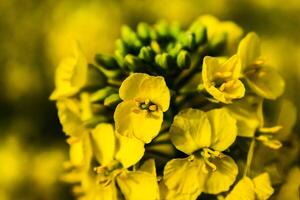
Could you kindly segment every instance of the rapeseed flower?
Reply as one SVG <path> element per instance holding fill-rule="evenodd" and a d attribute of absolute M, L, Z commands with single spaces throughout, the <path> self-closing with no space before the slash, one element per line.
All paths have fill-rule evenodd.
<path fill-rule="evenodd" d="M 212 194 L 217 194 L 229 190 L 229 188 L 234 182 L 238 172 L 237 166 L 232 158 L 222 153 L 221 152 L 229 148 L 229 147 L 235 140 L 237 133 L 236 120 L 230 116 L 228 112 L 224 109 L 218 109 L 212 110 L 206 113 L 200 110 L 194 109 L 187 109 L 176 115 L 170 130 L 171 140 L 177 149 L 189 155 L 187 158 L 174 159 L 168 162 L 164 170 L 164 181 L 168 189 L 179 194 L 198 196 L 201 192 Z"/>
<path fill-rule="evenodd" d="M 99 124 L 91 133 L 94 149 L 95 156 L 100 165 L 99 167 L 96 167 L 97 178 L 99 182 L 103 187 L 104 191 L 98 194 L 99 197 L 106 195 L 117 197 L 116 186 L 111 186 L 117 184 L 126 199 L 134 200 L 145 199 L 154 200 L 158 198 L 158 187 L 155 174 L 145 171 L 130 171 L 126 169 L 135 164 L 140 160 L 144 153 L 143 143 L 134 138 L 129 138 L 115 133 L 112 124 Z M 147 191 L 141 190 L 146 186 Z M 111 197 L 110 199 L 115 199 Z"/>
<path fill-rule="evenodd" d="M 254 92 L 258 95 L 267 99 L 275 99 L 280 96 L 283 92 L 285 83 L 281 76 L 273 69 L 267 66 L 265 61 L 261 55 L 260 40 L 258 36 L 254 32 L 250 32 L 252 33 L 247 34 L 245 38 L 242 39 L 239 45 L 238 50 L 238 54 L 241 60 L 242 70 L 243 75 L 248 85 L 251 89 Z"/>
<path fill-rule="evenodd" d="M 134 73 L 124 80 L 120 88 L 119 93 L 120 97 L 123 101 L 117 106 L 114 114 L 114 118 L 116 125 L 116 129 L 120 134 L 131 137 L 135 137 L 144 142 L 144 143 L 148 143 L 158 134 L 162 124 L 163 120 L 163 112 L 167 111 L 169 107 L 170 99 L 170 93 L 168 88 L 165 82 L 163 77 L 157 76 L 159 77 L 150 76 L 146 74 L 138 73 Z"/>
<path fill-rule="evenodd" d="M 207 92 L 213 96 L 216 100 L 226 104 L 231 103 L 233 99 L 243 98 L 245 90 L 243 83 L 239 80 L 241 67 L 238 57 L 235 55 L 223 63 L 220 63 L 219 59 L 217 58 L 206 56 L 203 61 L 203 67 L 202 76 L 203 84 Z"/>

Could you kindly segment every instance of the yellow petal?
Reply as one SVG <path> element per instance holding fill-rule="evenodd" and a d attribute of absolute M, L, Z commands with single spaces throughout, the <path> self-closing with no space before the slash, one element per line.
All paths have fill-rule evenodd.
<path fill-rule="evenodd" d="M 219 71 L 221 67 L 220 60 L 218 58 L 207 56 L 205 56 L 203 62 L 203 66 L 202 75 L 203 83 L 205 84 L 209 84 L 206 86 L 210 86 L 211 83 L 214 79 L 215 73 Z"/>
<path fill-rule="evenodd" d="M 203 161 L 202 159 L 194 158 L 194 156 L 190 156 L 190 157 L 182 159 L 174 159 L 168 162 L 165 167 L 164 170 L 164 180 L 165 184 L 169 190 L 173 190 L 182 195 L 196 195 L 196 196 L 200 195 L 202 189 L 203 181 L 205 180 L 205 176 L 200 176 L 201 174 L 200 172 L 203 165 Z"/>
<path fill-rule="evenodd" d="M 159 186 L 160 192 L 160 196 L 161 200 L 196 200 L 199 195 L 198 193 L 196 194 L 182 194 L 174 190 L 169 190 L 165 184 L 164 181 L 160 181 Z"/>
<path fill-rule="evenodd" d="M 232 78 L 239 78 L 241 74 L 241 63 L 239 57 L 236 55 L 234 55 L 231 57 L 223 63 L 222 64 L 221 69 L 218 70 L 221 72 L 231 72 L 232 74 Z"/>
<path fill-rule="evenodd" d="M 163 120 L 163 115 L 162 111 L 149 112 L 144 110 L 138 113 L 132 113 L 133 132 L 135 136 L 135 137 L 139 139 L 145 143 L 150 143 L 154 137 L 156 137 L 160 131 Z"/>
<path fill-rule="evenodd" d="M 115 181 L 113 181 L 109 184 L 106 186 L 99 184 L 95 178 L 93 178 L 87 177 L 89 178 L 84 178 L 86 179 L 82 181 L 82 185 L 84 194 L 82 197 L 82 200 L 118 200 L 117 189 L 115 185 Z"/>
<path fill-rule="evenodd" d="M 217 194 L 223 192 L 228 191 L 230 187 L 234 182 L 238 173 L 238 168 L 235 162 L 231 157 L 224 155 L 224 157 L 220 158 L 215 158 L 210 160 L 216 167 L 215 171 L 210 170 L 206 176 L 203 192 L 206 193 L 213 194 Z"/>
<path fill-rule="evenodd" d="M 200 149 L 204 147 L 209 147 L 211 143 L 211 127 L 207 118 L 206 113 L 200 110 L 194 109 L 187 109 L 178 113 L 175 117 L 170 129 L 170 134 L 171 140 L 177 149 L 187 154 L 191 154 L 195 151 Z"/>
<path fill-rule="evenodd" d="M 145 101 L 145 100 L 149 100 L 153 103 L 159 106 L 164 113 L 169 108 L 170 98 L 170 93 L 168 88 L 163 77 L 159 76 L 150 76 L 146 74 L 140 73 L 134 73 L 124 80 L 121 86 L 119 91 L 121 99 L 126 100 L 133 100 L 135 99 Z"/>
<path fill-rule="evenodd" d="M 62 123 L 63 130 L 67 135 L 75 137 L 79 137 L 83 135 L 83 134 L 86 130 L 81 119 L 80 114 L 81 116 L 80 111 L 79 102 L 75 100 L 71 99 L 63 99 L 65 100 L 61 100 L 57 101 L 58 115 L 61 125 Z"/>
<path fill-rule="evenodd" d="M 273 194 L 274 190 L 272 187 L 270 178 L 268 173 L 262 173 L 254 178 L 253 181 L 256 195 L 258 200 L 266 200 Z"/>
<path fill-rule="evenodd" d="M 168 110 L 170 102 L 170 92 L 163 77 L 159 76 L 155 76 L 155 77 L 152 76 L 144 80 L 141 85 L 141 93 L 139 97 L 140 98 L 144 99 L 148 98 L 150 101 L 159 106 L 162 110 L 164 112 Z"/>
<path fill-rule="evenodd" d="M 215 150 L 219 151 L 223 151 L 227 149 L 235 140 L 237 135 L 237 129 L 235 117 L 234 119 L 227 110 L 223 108 L 219 109 L 215 109 L 208 112 L 207 111 L 207 116 L 211 126 L 212 132 L 211 140 L 211 144 L 210 147 Z"/>
<path fill-rule="evenodd" d="M 140 73 L 136 73 L 132 74 L 123 81 L 120 87 L 119 91 L 119 95 L 122 100 L 131 100 L 137 97 L 140 91 L 140 86 L 144 79 L 148 78 L 149 76 L 148 74 Z"/>
<path fill-rule="evenodd" d="M 97 125 L 94 130 L 93 129 L 91 134 L 92 142 L 92 143 L 94 147 L 94 152 L 95 156 L 100 163 L 102 165 L 106 165 L 110 163 L 113 160 L 115 152 L 115 139 L 116 139 L 113 127 L 111 124 L 102 123 L 102 124 Z"/>
<path fill-rule="evenodd" d="M 158 184 L 157 183 L 156 176 L 152 175 L 152 174 L 140 171 L 127 171 L 129 172 L 124 172 L 120 175 L 117 178 L 117 183 L 120 188 L 120 189 L 126 200 L 158 200 L 159 198 Z"/>
<path fill-rule="evenodd" d="M 70 153 L 69 151 L 70 157 L 70 161 L 73 165 L 77 166 L 84 167 L 84 169 L 89 169 L 90 163 L 91 157 L 92 159 L 92 152 L 90 140 L 88 133 L 86 133 L 84 137 L 82 137 L 79 141 L 78 139 L 74 142 L 70 144 Z"/>
<path fill-rule="evenodd" d="M 83 164 L 84 160 L 84 158 L 83 143 L 80 139 L 79 141 L 71 144 L 70 147 L 69 153 L 70 157 L 70 160 L 73 165 L 77 166 L 81 166 Z"/>
<path fill-rule="evenodd" d="M 144 143 L 148 143 L 159 133 L 163 119 L 163 115 L 162 111 L 158 111 L 150 112 L 146 110 L 141 110 L 134 101 L 126 101 L 119 103 L 115 111 L 114 116 L 116 131 L 122 135 L 130 137 L 135 137 L 144 142 Z"/>
<path fill-rule="evenodd" d="M 140 141 L 134 138 L 128 138 L 128 137 L 117 134 L 117 152 L 115 156 L 116 159 L 121 162 L 124 168 L 127 168 L 135 164 L 143 157 L 145 149 L 144 148 L 144 144 Z"/>
<path fill-rule="evenodd" d="M 257 128 L 263 125 L 262 106 L 262 102 L 263 104 L 262 98 L 255 96 L 249 95 L 244 98 L 235 102 L 234 104 L 231 104 L 226 107 L 231 115 L 237 120 L 238 137 L 239 136 L 244 137 L 248 137 L 252 138 L 254 135 Z"/>
<path fill-rule="evenodd" d="M 257 73 L 249 73 L 245 72 L 246 74 L 245 76 L 247 83 L 252 90 L 257 94 L 262 97 L 269 99 L 275 99 L 282 95 L 284 91 L 285 85 L 285 83 L 283 79 L 278 72 L 274 69 L 268 67 L 264 67 L 262 65 Z"/>
<path fill-rule="evenodd" d="M 277 121 L 274 123 L 282 126 L 282 130 L 281 128 L 276 135 L 276 139 L 283 140 L 287 140 L 289 137 L 293 132 L 292 130 L 296 122 L 297 118 L 297 110 L 294 104 L 294 103 L 287 99 L 283 99 L 280 103 L 280 108 L 279 106 Z"/>
<path fill-rule="evenodd" d="M 245 38 L 242 39 L 239 45 L 238 50 L 238 54 L 241 60 L 242 69 L 246 69 L 247 67 L 251 65 L 259 58 L 261 53 L 260 50 L 260 40 L 256 33 L 252 32 L 250 33 L 248 33 Z"/>
<path fill-rule="evenodd" d="M 55 79 L 55 83 L 56 87 L 55 91 L 51 94 L 50 99 L 52 100 L 56 100 L 60 98 L 63 98 L 71 96 L 75 94 L 83 87 L 86 82 L 87 77 L 88 65 L 87 61 L 84 56 L 82 51 L 79 46 L 80 45 L 76 45 L 75 52 L 75 57 L 69 58 L 64 59 L 60 64 L 56 70 Z"/>
<path fill-rule="evenodd" d="M 236 184 L 231 192 L 226 196 L 225 200 L 255 200 L 255 194 L 254 187 L 253 183 L 251 179 L 247 177 L 244 177 Z"/>

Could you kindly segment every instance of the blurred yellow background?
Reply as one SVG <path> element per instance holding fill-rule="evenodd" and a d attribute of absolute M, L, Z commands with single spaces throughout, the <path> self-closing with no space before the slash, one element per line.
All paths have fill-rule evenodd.
<path fill-rule="evenodd" d="M 264 53 L 271 64 L 281 72 L 286 81 L 286 91 L 284 97 L 293 102 L 298 109 L 300 108 L 300 45 L 300 0 L 242 0 L 175 0 L 171 1 L 163 0 L 116 0 L 104 1 L 89 0 L 85 1 L 73 0 L 64 0 L 60 1 L 50 0 L 0 0 L 0 107 L 0 135 L 0 200 L 30 199 L 35 200 L 72 199 L 68 186 L 59 181 L 63 161 L 67 159 L 67 146 L 57 118 L 55 105 L 47 99 L 54 87 L 54 71 L 60 60 L 72 53 L 72 46 L 75 42 L 79 42 L 90 62 L 93 62 L 94 53 L 113 53 L 116 40 L 119 36 L 119 31 L 122 24 L 128 24 L 134 28 L 139 21 L 153 23 L 160 19 L 179 22 L 186 26 L 202 14 L 211 14 L 223 20 L 233 20 L 247 31 L 255 31 L 262 37 Z M 296 133 L 300 127 L 296 124 Z"/>

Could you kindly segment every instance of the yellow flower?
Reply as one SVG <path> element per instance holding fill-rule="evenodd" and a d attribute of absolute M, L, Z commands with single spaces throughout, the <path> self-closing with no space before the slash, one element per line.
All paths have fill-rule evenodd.
<path fill-rule="evenodd" d="M 266 200 L 273 194 L 274 190 L 271 185 L 271 183 L 270 178 L 268 173 L 263 173 L 252 179 L 248 177 L 244 177 L 238 182 L 230 193 L 226 196 L 225 200 Z"/>
<path fill-rule="evenodd" d="M 243 83 L 239 80 L 241 67 L 238 57 L 237 58 L 236 54 L 223 63 L 220 63 L 219 58 L 216 58 L 207 56 L 204 58 L 202 76 L 203 84 L 208 93 L 212 95 L 215 99 L 223 103 L 232 103 L 232 100 L 235 99 L 241 98 L 244 96 L 245 90 Z"/>
<path fill-rule="evenodd" d="M 73 57 L 65 58 L 60 64 L 56 70 L 55 79 L 55 87 L 56 87 L 53 93 L 51 94 L 50 99 L 52 100 L 56 100 L 72 96 L 79 92 L 80 90 L 85 84 L 87 80 L 88 64 L 79 46 L 77 45 L 75 49 L 75 56 Z"/>
<path fill-rule="evenodd" d="M 158 187 L 156 178 L 156 174 L 153 174 L 153 167 L 155 169 L 154 161 L 151 163 L 137 171 L 128 171 L 127 169 L 138 162 L 144 154 L 144 144 L 140 141 L 134 138 L 129 138 L 115 133 L 113 126 L 110 124 L 101 123 L 92 131 L 91 135 L 94 152 L 95 157 L 100 164 L 100 166 L 96 168 L 98 182 L 103 186 L 102 188 L 108 188 L 108 190 L 103 190 L 103 192 L 99 193 L 97 197 L 108 195 L 110 196 L 116 189 L 116 183 L 127 200 L 134 200 L 145 199 L 150 200 L 154 200 L 158 199 Z M 146 191 L 141 188 L 147 188 Z M 147 171 L 150 167 L 151 171 Z"/>
<path fill-rule="evenodd" d="M 236 120 L 230 116 L 227 110 L 223 109 L 215 109 L 206 113 L 200 110 L 194 109 L 186 109 L 177 114 L 170 129 L 171 140 L 177 149 L 191 156 L 180 159 L 173 159 L 166 164 L 164 171 L 164 181 L 167 189 L 181 195 L 187 195 L 195 198 L 202 192 L 213 194 L 217 194 L 228 190 L 235 180 L 238 172 L 237 166 L 232 158 L 220 152 L 227 149 L 235 140 L 237 133 Z"/>
<path fill-rule="evenodd" d="M 247 83 L 252 90 L 258 95 L 268 99 L 275 99 L 283 93 L 285 85 L 284 81 L 277 71 L 265 65 L 265 62 L 261 56 L 260 47 L 260 41 L 258 36 L 253 32 L 251 32 L 243 39 L 241 41 L 238 48 L 238 54 L 241 60 L 242 72 Z"/>
<path fill-rule="evenodd" d="M 144 142 L 145 143 L 149 143 L 159 132 L 163 119 L 163 112 L 167 111 L 169 107 L 170 99 L 170 93 L 168 88 L 165 82 L 163 77 L 159 76 L 150 76 L 146 74 L 138 73 L 134 73 L 124 80 L 120 88 L 119 93 L 120 97 L 123 101 L 117 107 L 114 114 L 114 118 L 117 132 L 123 135 L 130 137 L 135 137 Z"/>
<path fill-rule="evenodd" d="M 199 24 L 206 26 L 207 30 L 208 40 L 212 40 L 217 37 L 220 37 L 220 35 L 225 34 L 227 38 L 226 42 L 227 48 L 226 46 L 227 51 L 231 52 L 235 52 L 236 50 L 236 46 L 243 34 L 243 31 L 241 27 L 240 27 L 236 24 L 230 21 L 226 21 L 222 22 L 213 16 L 209 15 L 204 15 L 200 17 L 199 17 L 194 24 L 194 25 Z"/>

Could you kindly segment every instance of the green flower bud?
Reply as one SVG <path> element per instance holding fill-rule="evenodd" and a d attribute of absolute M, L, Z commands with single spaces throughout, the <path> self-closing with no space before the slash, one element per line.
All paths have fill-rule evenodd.
<path fill-rule="evenodd" d="M 144 40 L 147 40 L 151 38 L 151 31 L 152 31 L 150 26 L 148 24 L 144 23 L 139 23 L 137 29 L 138 36 Z"/>
<path fill-rule="evenodd" d="M 123 56 L 124 56 L 128 53 L 128 49 L 129 49 L 127 45 L 125 44 L 123 40 L 119 39 L 117 39 L 116 42 L 116 46 L 117 50 L 116 50 L 118 53 L 119 54 Z"/>
<path fill-rule="evenodd" d="M 104 101 L 104 105 L 107 106 L 114 106 L 121 102 L 122 101 L 119 96 L 118 94 L 111 94 L 111 95 L 105 98 Z"/>
<path fill-rule="evenodd" d="M 161 54 L 156 55 L 155 60 L 156 64 L 161 67 L 161 68 L 166 69 L 170 68 L 172 63 L 172 58 L 169 54 L 165 53 Z"/>
<path fill-rule="evenodd" d="M 130 47 L 135 48 L 139 48 L 143 45 L 142 44 L 137 35 L 131 28 L 127 26 L 123 26 L 121 30 L 122 39 L 123 39 L 125 43 L 129 45 Z"/>
<path fill-rule="evenodd" d="M 140 50 L 138 57 L 146 61 L 147 62 L 151 62 L 153 61 L 155 56 L 155 52 L 150 48 L 152 47 L 148 47 L 148 46 L 146 47 L 142 47 Z"/>
<path fill-rule="evenodd" d="M 166 21 L 162 21 L 158 22 L 155 26 L 155 28 L 160 38 L 161 37 L 165 37 L 169 35 L 169 29 L 168 25 Z"/>
<path fill-rule="evenodd" d="M 137 57 L 133 55 L 129 54 L 125 56 L 124 60 L 125 64 L 129 69 L 131 71 L 138 71 L 136 70 L 140 68 L 143 67 L 143 65 L 142 60 L 141 60 Z"/>
<path fill-rule="evenodd" d="M 98 90 L 92 94 L 91 95 L 91 102 L 98 102 L 103 100 L 107 97 L 112 94 L 118 93 L 118 89 L 115 88 L 110 86 L 107 86 L 103 88 L 99 90 Z"/>
<path fill-rule="evenodd" d="M 185 50 L 181 50 L 178 55 L 177 58 L 177 64 L 179 68 L 189 68 L 189 67 L 191 63 L 191 59 L 189 53 Z"/>
<path fill-rule="evenodd" d="M 197 26 L 195 30 L 194 30 L 196 42 L 197 46 L 198 45 L 204 44 L 207 40 L 207 29 L 203 26 Z"/>
<path fill-rule="evenodd" d="M 181 42 L 183 46 L 189 48 L 187 49 L 193 50 L 196 46 L 196 37 L 195 33 L 188 33 L 186 34 L 182 34 L 180 37 Z"/>

